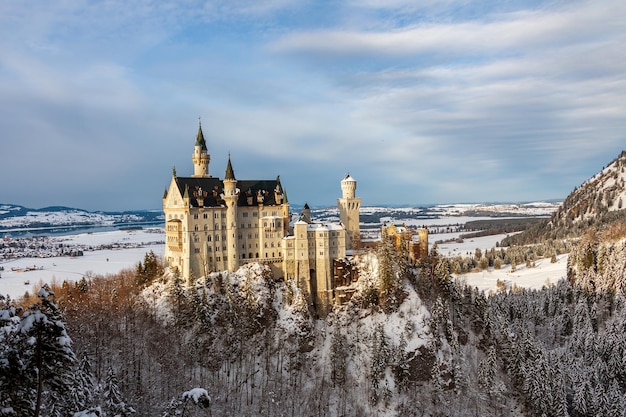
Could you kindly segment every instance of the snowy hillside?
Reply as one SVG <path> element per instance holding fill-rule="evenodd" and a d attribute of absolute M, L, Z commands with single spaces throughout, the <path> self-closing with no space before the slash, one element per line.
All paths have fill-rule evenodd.
<path fill-rule="evenodd" d="M 577 223 L 586 221 L 608 212 L 614 212 L 626 208 L 626 171 L 626 151 L 624 151 L 607 166 L 572 192 L 565 200 L 561 208 L 556 212 L 552 222 L 558 224 L 563 224 L 569 222 Z"/>
<path fill-rule="evenodd" d="M 506 245 L 534 243 L 549 239 L 558 239 L 572 237 L 578 237 L 585 233 L 589 228 L 600 229 L 626 217 L 626 151 L 622 151 L 620 155 L 598 173 L 578 187 L 565 199 L 560 207 L 552 215 L 550 219 L 518 235 L 511 237 L 502 243 Z"/>
<path fill-rule="evenodd" d="M 28 228 L 38 228 L 96 226 L 128 225 L 158 221 L 163 219 L 163 214 L 159 211 L 104 212 L 91 212 L 78 209 L 63 207 L 51 207 L 40 209 L 32 209 L 10 204 L 0 204 L 0 232 Z"/>

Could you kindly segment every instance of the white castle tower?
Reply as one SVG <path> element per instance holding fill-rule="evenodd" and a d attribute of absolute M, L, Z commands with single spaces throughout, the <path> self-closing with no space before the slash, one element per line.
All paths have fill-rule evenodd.
<path fill-rule="evenodd" d="M 210 155 L 208 153 L 207 145 L 202 132 L 201 125 L 200 123 L 193 154 L 192 159 L 194 167 L 194 173 L 192 177 L 210 177 L 209 172 Z"/>
<path fill-rule="evenodd" d="M 234 173 L 229 155 L 226 172 L 223 182 L 224 187 L 223 190 L 224 192 L 222 197 L 226 206 L 226 234 L 228 259 L 227 263 L 229 271 L 235 271 L 239 265 L 238 235 L 237 212 L 237 203 L 239 195 L 239 191 L 236 187 L 237 183 Z"/>
<path fill-rule="evenodd" d="M 340 221 L 347 231 L 346 244 L 346 249 L 353 249 L 359 246 L 360 236 L 359 212 L 361 203 L 361 199 L 355 197 L 355 193 L 357 184 L 356 180 L 347 174 L 341 182 L 342 196 L 343 197 L 338 199 L 338 207 L 340 215 Z"/>

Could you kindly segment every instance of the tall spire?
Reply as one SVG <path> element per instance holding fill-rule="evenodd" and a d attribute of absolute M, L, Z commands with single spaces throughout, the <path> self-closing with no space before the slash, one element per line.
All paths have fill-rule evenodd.
<path fill-rule="evenodd" d="M 194 152 L 192 156 L 192 161 L 194 165 L 194 173 L 193 177 L 210 177 L 209 171 L 210 155 L 209 155 L 206 142 L 202 131 L 201 122 L 199 119 L 199 126 L 195 144 L 194 148 Z"/>
<path fill-rule="evenodd" d="M 236 180 L 230 157 L 230 153 L 229 153 L 227 166 L 224 180 Z"/>
<path fill-rule="evenodd" d="M 199 127 L 197 136 L 195 146 L 201 146 L 201 149 L 206 151 L 207 149 L 206 141 L 205 141 L 202 130 L 200 118 L 199 119 Z"/>

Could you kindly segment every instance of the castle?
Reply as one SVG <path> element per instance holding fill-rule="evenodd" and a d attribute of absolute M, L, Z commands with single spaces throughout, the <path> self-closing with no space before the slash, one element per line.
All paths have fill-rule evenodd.
<path fill-rule="evenodd" d="M 212 176 L 209 171 L 210 157 L 201 124 L 198 129 L 192 159 L 195 173 L 190 177 L 179 177 L 174 169 L 170 184 L 163 197 L 163 208 L 165 216 L 166 242 L 164 258 L 167 265 L 178 270 L 181 275 L 189 280 L 206 276 L 215 271 L 235 271 L 245 263 L 258 262 L 269 265 L 275 278 L 292 279 L 307 292 L 310 301 L 319 315 L 325 315 L 330 309 L 334 300 L 335 279 L 338 272 L 337 261 L 346 257 L 346 251 L 357 245 L 360 236 L 359 215 L 361 200 L 355 196 L 356 182 L 349 174 L 341 181 L 342 197 L 338 199 L 340 224 L 312 223 L 309 206 L 305 205 L 300 218 L 292 223 L 287 195 L 278 176 L 275 180 L 238 180 L 229 157 L 223 180 Z"/>

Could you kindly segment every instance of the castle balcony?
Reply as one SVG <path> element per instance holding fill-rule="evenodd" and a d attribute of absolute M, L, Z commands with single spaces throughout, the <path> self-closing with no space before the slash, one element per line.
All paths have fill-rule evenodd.
<path fill-rule="evenodd" d="M 182 222 L 177 219 L 173 220 L 166 221 L 166 239 L 167 245 L 169 250 L 174 251 L 182 251 L 183 247 L 183 231 Z"/>

